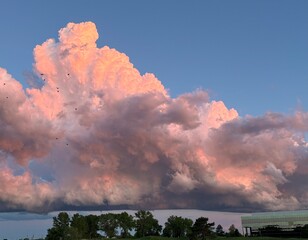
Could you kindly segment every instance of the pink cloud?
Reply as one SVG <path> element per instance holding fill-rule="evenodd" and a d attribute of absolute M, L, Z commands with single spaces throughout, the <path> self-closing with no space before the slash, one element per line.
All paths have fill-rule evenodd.
<path fill-rule="evenodd" d="M 211 101 L 207 92 L 200 90 L 172 98 L 159 80 L 152 73 L 141 75 L 126 55 L 106 46 L 99 49 L 96 45 L 98 34 L 94 23 L 88 22 L 78 24 L 70 23 L 59 31 L 59 41 L 50 39 L 34 48 L 34 73 L 42 80 L 43 87 L 25 89 L 5 70 L 0 68 L 0 177 L 2 184 L 0 197 L 5 209 L 43 210 L 46 203 L 49 209 L 65 206 L 79 206 L 128 205 L 138 207 L 166 208 L 171 207 L 227 209 L 278 209 L 299 208 L 307 205 L 303 195 L 290 186 L 298 182 L 308 158 L 307 143 L 303 137 L 308 128 L 308 115 L 304 111 L 288 116 L 271 112 L 261 117 L 240 117 L 235 109 L 228 109 L 222 101 Z M 15 174 L 13 162 L 25 170 L 22 174 Z M 28 197 L 24 201 L 18 195 L 24 196 L 23 191 Z"/>

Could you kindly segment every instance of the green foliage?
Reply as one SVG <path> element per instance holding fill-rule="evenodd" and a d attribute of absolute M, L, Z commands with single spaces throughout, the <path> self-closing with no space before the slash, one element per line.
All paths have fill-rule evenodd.
<path fill-rule="evenodd" d="M 69 215 L 65 212 L 60 212 L 57 217 L 53 217 L 53 227 L 50 229 L 48 229 L 48 234 L 47 232 L 46 240 L 50 240 L 69 239 L 69 226 L 70 220 Z"/>
<path fill-rule="evenodd" d="M 58 215 L 58 217 L 53 217 L 53 226 L 56 227 L 64 229 L 68 227 L 69 227 L 70 219 L 69 215 L 65 212 L 60 212 Z"/>
<path fill-rule="evenodd" d="M 208 223 L 208 218 L 202 217 L 201 217 L 197 219 L 196 220 L 192 228 L 192 233 L 191 238 L 194 239 L 200 239 L 205 240 L 207 236 L 208 237 L 213 235 L 213 228 L 215 224 L 214 222 L 210 223 Z"/>
<path fill-rule="evenodd" d="M 135 212 L 136 222 L 136 232 L 135 236 L 138 237 L 151 236 L 160 235 L 161 229 L 162 231 L 162 226 L 158 224 L 158 220 L 154 218 L 153 214 L 150 211 L 140 210 L 136 213 Z"/>
<path fill-rule="evenodd" d="M 282 238 L 286 238 L 290 239 L 291 237 L 296 238 L 308 238 L 308 225 L 300 226 L 295 227 L 294 229 L 290 229 L 287 231 L 281 228 L 277 225 L 269 225 L 259 229 L 259 232 L 260 236 L 265 237 L 263 236 L 271 237 Z"/>
<path fill-rule="evenodd" d="M 216 228 L 216 232 L 215 230 L 217 236 L 224 236 L 225 234 L 225 233 L 222 226 L 219 224 L 218 224 Z"/>
<path fill-rule="evenodd" d="M 123 238 L 131 236 L 129 232 L 130 231 L 132 231 L 135 226 L 135 222 L 132 216 L 125 212 L 123 212 L 119 214 L 108 213 L 106 214 L 102 214 L 99 218 L 98 227 L 99 225 L 99 230 L 101 230 L 105 233 L 108 238 L 112 238 L 119 235 L 116 233 L 119 232 L 121 237 Z"/>
<path fill-rule="evenodd" d="M 229 228 L 229 231 L 228 236 L 233 237 L 239 237 L 242 235 L 238 232 L 240 231 L 236 228 L 235 227 L 233 223 Z"/>
<path fill-rule="evenodd" d="M 165 227 L 163 231 L 163 236 L 168 237 L 172 237 L 176 238 L 187 237 L 187 235 L 191 234 L 191 229 L 193 222 L 191 219 L 174 216 L 173 215 L 168 218 L 166 224 L 165 222 Z"/>
<path fill-rule="evenodd" d="M 62 238 L 62 237 L 59 231 L 57 230 L 59 229 L 51 228 L 47 230 L 47 235 L 45 239 L 46 240 L 57 240 Z"/>
<path fill-rule="evenodd" d="M 224 232 L 222 226 L 218 225 L 216 228 L 216 236 L 214 233 L 213 235 L 214 223 L 208 223 L 208 218 L 202 217 L 196 219 L 195 223 L 190 219 L 171 215 L 167 220 L 163 233 L 164 237 L 160 237 L 162 227 L 154 217 L 151 211 L 139 210 L 134 217 L 125 212 L 119 214 L 109 213 L 103 214 L 99 216 L 95 215 L 90 215 L 84 216 L 77 213 L 70 219 L 69 215 L 65 212 L 60 212 L 57 217 L 53 217 L 53 223 L 52 228 L 49 229 L 45 240 L 70 240 L 93 239 L 102 239 L 102 236 L 97 232 L 100 230 L 104 232 L 108 238 L 122 237 L 123 239 L 132 237 L 130 234 L 134 229 L 136 233 L 134 236 L 142 240 L 155 240 L 180 239 L 184 240 L 188 237 L 192 240 L 204 240 L 211 237 L 217 236 L 216 240 L 225 238 Z M 229 229 L 228 240 L 232 240 L 239 239 L 235 236 L 241 236 L 236 228 L 232 224 Z M 301 233 L 303 237 L 308 231 L 308 225 L 298 229 Z"/>
<path fill-rule="evenodd" d="M 91 239 L 96 238 L 101 236 L 97 233 L 98 229 L 98 216 L 93 215 L 83 216 L 76 213 L 71 220 L 69 216 L 66 212 L 62 212 L 58 214 L 58 216 L 53 218 L 53 227 L 48 230 L 45 240 L 70 240 L 87 239 Z"/>
<path fill-rule="evenodd" d="M 135 221 L 134 220 L 133 216 L 129 215 L 127 212 L 123 212 L 117 215 L 118 221 L 118 227 L 120 228 L 121 234 L 120 232 L 121 237 L 125 238 L 126 237 L 130 237 L 130 231 L 132 231 L 136 225 Z"/>
<path fill-rule="evenodd" d="M 263 228 L 259 229 L 259 233 L 262 235 L 260 236 L 278 237 L 281 237 L 282 231 L 283 230 L 279 227 L 275 225 L 269 225 Z"/>
<path fill-rule="evenodd" d="M 80 234 L 79 229 L 72 227 L 71 226 L 68 230 L 68 235 L 65 239 L 64 237 L 64 240 L 68 239 L 66 240 L 78 240 L 82 239 L 81 232 Z"/>
<path fill-rule="evenodd" d="M 308 238 L 308 225 L 303 225 L 305 226 L 301 227 L 300 226 L 295 228 L 294 230 L 295 234 L 301 238 Z"/>
<path fill-rule="evenodd" d="M 99 230 L 98 225 L 99 217 L 91 214 L 91 215 L 84 216 L 87 224 L 87 231 L 86 235 L 88 239 L 91 239 L 100 237 L 100 235 L 96 232 Z"/>
<path fill-rule="evenodd" d="M 98 225 L 100 230 L 104 231 L 106 235 L 108 238 L 112 238 L 116 236 L 116 227 L 117 229 L 119 225 L 118 223 L 117 214 L 109 213 L 105 214 L 102 214 L 99 218 Z"/>
<path fill-rule="evenodd" d="M 75 239 L 79 239 L 86 238 L 88 235 L 88 225 L 85 217 L 77 213 L 78 214 L 74 214 L 71 221 L 71 235 L 74 235 L 75 237 Z"/>

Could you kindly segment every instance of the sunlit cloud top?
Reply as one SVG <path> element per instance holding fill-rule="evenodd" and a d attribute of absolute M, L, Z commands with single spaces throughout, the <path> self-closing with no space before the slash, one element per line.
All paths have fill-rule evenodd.
<path fill-rule="evenodd" d="M 308 145 L 304 137 L 308 130 L 308 112 L 297 112 L 292 115 L 269 113 L 259 117 L 240 117 L 235 109 L 228 109 L 222 101 L 212 101 L 206 91 L 198 90 L 172 98 L 161 82 L 151 72 L 141 75 L 125 54 L 106 46 L 99 48 L 96 44 L 99 35 L 94 22 L 70 23 L 59 31 L 59 40 L 49 39 L 34 48 L 34 74 L 29 78 L 30 88 L 26 89 L 4 69 L 0 67 L 0 198 L 2 211 L 20 209 L 31 211 L 49 211 L 62 208 L 103 207 L 127 206 L 133 208 L 193 208 L 222 210 L 283 209 L 295 209 L 307 207 L 306 187 L 303 180 L 308 172 Z"/>

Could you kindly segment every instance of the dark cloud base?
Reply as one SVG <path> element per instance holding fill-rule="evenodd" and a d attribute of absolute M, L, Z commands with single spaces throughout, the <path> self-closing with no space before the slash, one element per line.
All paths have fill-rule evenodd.
<path fill-rule="evenodd" d="M 28 75 L 32 83 L 27 90 L 4 69 L 0 69 L 0 211 L 17 211 L 48 212 L 58 210 L 162 209 L 194 209 L 229 211 L 253 211 L 308 208 L 307 195 L 301 190 L 306 189 L 303 183 L 308 173 L 308 144 L 304 137 L 308 130 L 308 112 L 299 112 L 289 115 L 269 113 L 259 117 L 248 116 L 240 117 L 235 109 L 228 109 L 222 101 L 211 100 L 207 92 L 199 90 L 172 98 L 159 80 L 152 73 L 141 75 L 126 55 L 106 46 L 99 49 L 96 45 L 98 34 L 94 23 L 87 22 L 78 24 L 70 23 L 59 31 L 59 40 L 50 39 L 34 48 L 34 72 Z"/>

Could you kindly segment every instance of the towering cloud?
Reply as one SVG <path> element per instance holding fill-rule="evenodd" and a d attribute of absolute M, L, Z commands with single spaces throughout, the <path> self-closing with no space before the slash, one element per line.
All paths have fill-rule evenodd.
<path fill-rule="evenodd" d="M 201 90 L 171 98 L 161 82 L 152 74 L 141 75 L 126 55 L 108 47 L 96 48 L 98 34 L 94 23 L 86 22 L 78 24 L 70 23 L 59 31 L 59 41 L 50 39 L 34 49 L 34 71 L 41 82 L 42 87 L 25 89 L 4 69 L 0 69 L 0 192 L 1 210 L 22 209 L 34 211 L 46 211 L 61 207 L 110 206 L 124 205 L 133 207 L 225 209 L 241 210 L 262 209 L 291 209 L 307 207 L 306 187 L 301 180 L 308 174 L 308 145 L 303 135 L 308 131 L 308 114 L 300 111 L 292 116 L 270 113 L 260 117 L 239 117 L 236 110 L 227 108 L 222 101 L 210 101 L 207 92 Z"/>

